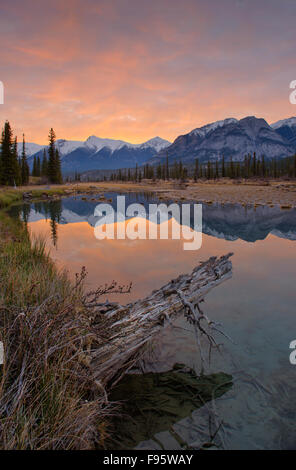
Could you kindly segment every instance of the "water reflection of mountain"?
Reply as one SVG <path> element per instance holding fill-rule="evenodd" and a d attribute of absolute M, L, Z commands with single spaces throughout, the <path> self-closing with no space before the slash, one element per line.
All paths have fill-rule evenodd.
<path fill-rule="evenodd" d="M 253 242 L 265 239 L 270 233 L 276 236 L 292 240 L 296 240 L 296 209 L 282 210 L 278 207 L 259 206 L 254 209 L 254 207 L 243 207 L 240 205 L 227 205 L 213 204 L 211 205 L 203 204 L 203 233 L 219 238 L 230 240 L 242 239 L 249 242 Z M 89 197 L 86 201 L 79 198 L 66 198 L 61 201 L 61 206 L 57 212 L 55 206 L 51 206 L 57 202 L 43 202 L 35 204 L 31 204 L 31 210 L 26 216 L 27 220 L 31 222 L 46 218 L 50 220 L 54 214 L 54 220 L 60 224 L 87 222 L 93 227 L 98 219 L 94 214 L 94 210 L 99 201 L 93 201 Z M 143 204 L 148 212 L 148 204 L 151 202 L 157 203 L 157 200 L 147 199 L 147 197 L 128 194 L 126 201 L 126 206 L 131 203 L 136 202 Z M 111 204 L 116 210 L 116 195 L 112 194 L 107 194 L 108 199 L 113 199 Z M 193 228 L 193 219 L 190 224 Z"/>
<path fill-rule="evenodd" d="M 214 204 L 210 206 L 203 206 L 203 232 L 209 235 L 229 240 L 241 239 L 249 242 L 253 242 L 265 239 L 270 234 L 283 238 L 292 240 L 296 240 L 296 210 L 283 210 L 278 207 L 259 206 L 255 208 L 253 207 L 243 207 L 240 205 L 230 205 L 222 207 L 219 205 Z"/>

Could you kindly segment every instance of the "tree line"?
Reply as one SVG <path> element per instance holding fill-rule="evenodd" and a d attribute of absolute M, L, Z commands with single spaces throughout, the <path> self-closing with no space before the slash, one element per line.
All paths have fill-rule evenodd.
<path fill-rule="evenodd" d="M 135 169 L 119 169 L 118 171 L 111 173 L 110 177 L 110 181 L 128 181 L 141 182 L 142 179 L 149 179 L 153 180 L 158 179 L 166 180 L 171 179 L 186 179 L 188 176 L 188 168 L 184 166 L 182 162 L 175 162 L 173 166 L 169 166 L 168 158 L 166 158 L 166 162 L 155 165 L 146 164 L 140 168 L 136 165 Z"/>
<path fill-rule="evenodd" d="M 30 173 L 26 152 L 25 136 L 23 134 L 21 155 L 18 155 L 18 150 L 17 137 L 13 137 L 13 132 L 9 121 L 6 121 L 3 128 L 1 137 L 0 158 L 0 184 L 11 186 L 28 185 Z M 42 176 L 50 183 L 59 184 L 63 182 L 61 170 L 61 162 L 59 152 L 56 146 L 56 136 L 54 131 L 51 127 L 48 138 L 49 142 L 48 149 L 43 151 L 43 157 L 41 162 L 39 155 L 34 157 L 31 176 Z"/>
<path fill-rule="evenodd" d="M 42 162 L 38 155 L 34 156 L 33 163 L 32 172 L 32 176 L 37 177 L 42 177 L 47 179 L 51 183 L 57 184 L 61 184 L 63 181 L 61 169 L 61 161 L 59 151 L 56 145 L 56 136 L 54 130 L 51 128 L 49 132 L 49 144 L 47 150 L 43 148 L 43 153 Z"/>
<path fill-rule="evenodd" d="M 13 137 L 13 133 L 9 122 L 6 120 L 2 133 L 1 138 L 0 161 L 0 184 L 5 185 L 15 186 L 23 184 L 28 184 L 29 180 L 29 167 L 27 161 L 25 147 L 25 136 L 23 135 L 22 153 L 20 157 L 18 153 L 17 137 Z"/>
<path fill-rule="evenodd" d="M 193 177 L 195 181 L 200 178 L 211 179 L 223 178 L 225 177 L 233 179 L 266 178 L 281 178 L 285 177 L 292 178 L 296 178 L 296 154 L 293 156 L 279 159 L 275 158 L 266 159 L 265 156 L 258 157 L 254 151 L 253 155 L 249 154 L 245 156 L 243 161 L 234 161 L 230 156 L 230 160 L 226 162 L 223 155 L 221 161 L 209 161 L 205 164 L 201 164 L 197 158 L 195 161 L 195 165 L 193 173 Z"/>
<path fill-rule="evenodd" d="M 110 177 L 110 181 L 128 181 L 141 182 L 142 179 L 159 180 L 185 180 L 190 177 L 194 179 L 195 182 L 200 179 L 204 179 L 208 180 L 222 178 L 240 179 L 259 178 L 296 178 L 296 154 L 293 156 L 279 159 L 275 158 L 267 159 L 263 156 L 258 158 L 254 151 L 253 155 L 249 154 L 245 156 L 243 161 L 234 161 L 231 157 L 227 162 L 224 158 L 202 162 L 196 158 L 194 165 L 186 166 L 181 161 L 177 162 L 175 161 L 173 165 L 169 165 L 168 158 L 164 162 L 153 165 L 147 164 L 139 169 L 137 165 L 135 169 L 121 169 L 111 173 Z"/>

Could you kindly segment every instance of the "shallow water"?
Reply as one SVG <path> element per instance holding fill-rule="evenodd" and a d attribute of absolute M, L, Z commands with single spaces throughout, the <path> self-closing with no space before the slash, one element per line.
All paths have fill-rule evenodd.
<path fill-rule="evenodd" d="M 233 278 L 213 290 L 207 297 L 203 309 L 212 319 L 223 323 L 223 328 L 234 340 L 235 344 L 222 337 L 223 354 L 214 353 L 207 372 L 224 372 L 233 375 L 234 387 L 216 401 L 193 412 L 191 416 L 174 425 L 174 429 L 188 445 L 199 446 L 209 439 L 209 418 L 217 426 L 222 422 L 218 435 L 220 444 L 229 449 L 260 449 L 296 448 L 295 419 L 296 366 L 289 363 L 289 343 L 296 338 L 295 284 L 296 274 L 296 211 L 267 207 L 247 208 L 237 205 L 203 205 L 203 233 L 202 248 L 197 251 L 183 251 L 183 240 L 97 240 L 94 235 L 94 209 L 98 201 L 72 197 L 57 201 L 14 207 L 13 213 L 27 221 L 32 236 L 44 234 L 52 256 L 62 266 L 66 267 L 72 276 L 83 266 L 87 266 L 89 286 L 93 287 L 114 280 L 122 284 L 133 282 L 132 292 L 127 295 L 113 298 L 123 303 L 144 296 L 180 274 L 191 271 L 198 262 L 207 258 L 233 252 Z M 183 363 L 199 372 L 200 364 L 194 336 L 185 318 L 179 317 L 174 325 L 167 327 L 142 365 L 143 370 L 159 372 L 171 369 L 175 363 Z M 178 448 L 179 444 L 168 431 L 157 434 L 157 441 L 151 440 L 141 443 L 138 447 L 159 448 L 160 443 L 165 449 Z M 141 194 L 128 194 L 128 202 L 142 202 L 147 205 L 153 199 Z M 116 194 L 109 193 L 104 195 L 115 202 Z"/>

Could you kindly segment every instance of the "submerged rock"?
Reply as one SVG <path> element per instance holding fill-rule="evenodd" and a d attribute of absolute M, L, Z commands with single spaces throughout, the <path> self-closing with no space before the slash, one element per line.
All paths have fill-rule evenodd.
<path fill-rule="evenodd" d="M 110 401 L 124 401 L 121 412 L 121 416 L 115 417 L 113 424 L 116 430 L 117 440 L 109 447 L 128 448 L 135 447 L 139 442 L 151 439 L 158 433 L 172 429 L 172 425 L 189 416 L 192 412 L 211 400 L 220 397 L 232 387 L 232 377 L 222 372 L 208 375 L 199 376 L 191 369 L 182 364 L 177 364 L 173 370 L 160 373 L 130 374 L 126 375 L 110 395 Z"/>

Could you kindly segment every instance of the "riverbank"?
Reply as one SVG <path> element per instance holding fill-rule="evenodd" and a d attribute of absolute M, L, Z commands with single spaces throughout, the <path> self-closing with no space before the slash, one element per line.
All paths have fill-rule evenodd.
<path fill-rule="evenodd" d="M 78 194 L 92 194 L 101 196 L 103 198 L 105 192 L 142 192 L 155 193 L 160 199 L 178 201 L 191 201 L 207 203 L 213 203 L 217 202 L 225 204 L 232 203 L 236 203 L 244 205 L 266 205 L 273 206 L 277 205 L 285 209 L 296 207 L 296 181 L 282 181 L 276 180 L 268 182 L 257 180 L 251 180 L 239 182 L 227 179 L 210 182 L 201 181 L 196 183 L 192 181 L 182 184 L 177 183 L 173 181 L 155 181 L 145 180 L 140 183 L 126 182 L 71 183 L 63 185 L 37 186 L 28 186 L 10 190 L 0 189 L 0 208 L 7 204 L 7 198 L 9 203 L 15 202 L 23 199 L 23 193 L 25 198 L 30 199 L 43 199 L 54 198 Z"/>
<path fill-rule="evenodd" d="M 104 305 L 99 308 L 100 296 L 110 292 L 123 290 L 116 283 L 88 294 L 85 289 L 86 270 L 82 269 L 75 282 L 71 282 L 65 272 L 58 269 L 46 252 L 44 241 L 30 239 L 26 225 L 19 220 L 11 219 L 3 209 L 0 213 L 0 273 L 1 281 L 0 306 L 1 310 L 0 339 L 4 345 L 4 364 L 0 369 L 0 413 L 2 425 L 0 436 L 0 449 L 89 449 L 104 448 L 109 439 L 110 432 L 118 438 L 118 431 L 110 426 L 115 404 L 108 401 L 110 385 L 116 384 L 136 361 L 144 346 L 163 325 L 164 315 L 170 315 L 169 307 L 177 293 L 166 285 L 163 289 L 170 289 L 165 297 L 161 291 L 153 293 L 151 302 L 141 301 L 122 307 L 117 304 Z M 208 262 L 215 267 L 209 275 L 207 262 L 196 268 L 190 276 L 194 276 L 194 282 L 185 282 L 184 292 L 192 288 L 190 295 L 201 296 L 230 276 L 231 264 L 225 257 L 217 260 L 212 259 Z M 0 200 L 2 207 L 21 201 L 23 197 L 22 190 L 1 189 Z M 32 192 L 31 197 L 58 197 L 69 194 L 62 188 L 58 187 L 38 194 Z M 175 299 L 181 311 L 183 306 L 181 301 Z M 183 282 L 183 275 L 173 282 Z M 173 308 L 173 315 L 177 312 L 179 308 Z M 159 307 L 163 301 L 163 312 Z M 221 268 L 221 276 L 216 274 Z M 153 307 L 155 298 L 157 308 Z"/>
<path fill-rule="evenodd" d="M 171 181 L 163 181 L 151 182 L 145 181 L 141 183 L 116 183 L 112 182 L 102 183 L 95 183 L 97 190 L 103 191 L 137 191 L 152 192 L 156 194 L 160 199 L 178 201 L 190 201 L 208 203 L 213 203 L 217 202 L 225 204 L 230 203 L 236 203 L 244 205 L 267 205 L 271 206 L 278 205 L 284 208 L 289 208 L 296 207 L 296 182 L 290 181 L 272 181 L 269 183 L 257 181 L 242 182 L 240 183 L 227 179 L 214 182 L 198 182 L 188 181 L 187 183 L 181 184 Z"/>
<path fill-rule="evenodd" d="M 4 211 L 0 212 L 0 268 L 1 286 L 0 301 L 1 315 L 0 326 L 1 340 L 4 345 L 4 363 L 0 368 L 0 411 L 1 419 L 0 448 L 6 450 L 35 449 L 91 449 L 104 446 L 104 441 L 107 434 L 107 417 L 110 410 L 106 405 L 103 391 L 98 389 L 90 369 L 85 361 L 85 347 L 90 345 L 91 329 L 88 313 L 83 305 L 83 279 L 79 278 L 75 284 L 70 282 L 65 272 L 58 270 L 45 251 L 43 240 L 36 240 L 31 242 L 25 225 L 19 221 L 11 219 Z M 11 200 L 11 195 L 7 195 L 5 201 Z"/>

